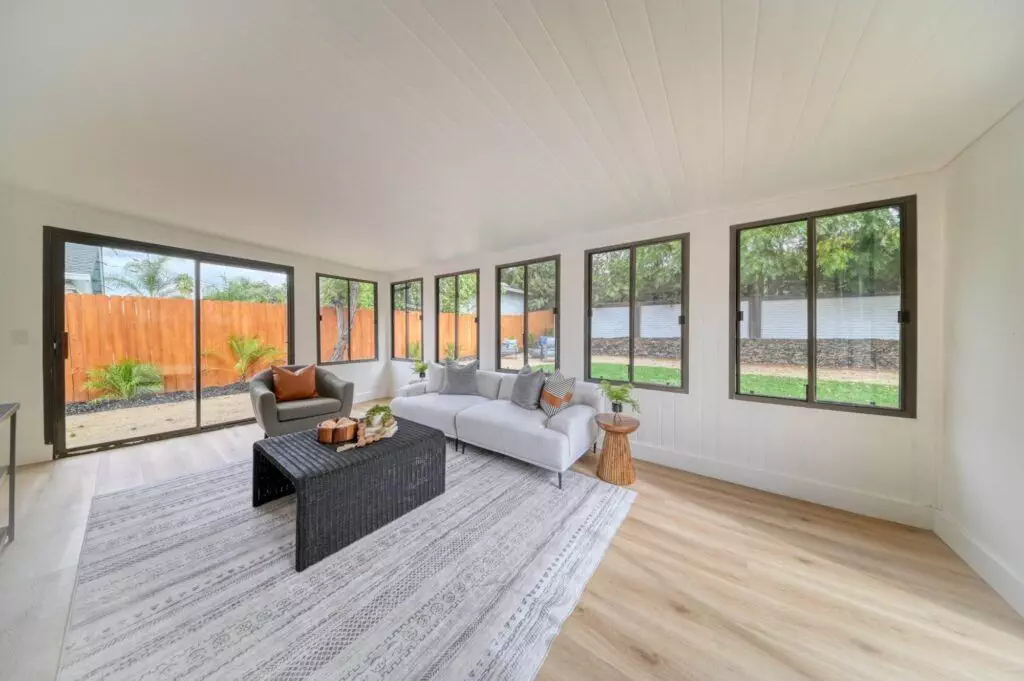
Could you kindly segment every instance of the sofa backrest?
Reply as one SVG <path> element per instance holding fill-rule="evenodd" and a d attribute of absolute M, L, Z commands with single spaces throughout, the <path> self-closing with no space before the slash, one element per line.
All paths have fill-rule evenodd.
<path fill-rule="evenodd" d="M 483 370 L 476 371 L 478 393 L 482 396 L 492 399 L 498 399 L 500 386 L 504 375 L 498 372 Z"/>
<path fill-rule="evenodd" d="M 592 407 L 599 412 L 608 411 L 609 407 L 605 404 L 605 400 L 597 384 L 589 383 L 577 378 L 574 389 L 574 394 L 570 404 L 584 404 Z M 491 372 L 480 372 L 481 373 L 494 374 L 500 377 L 500 385 L 497 395 L 497 399 L 509 400 L 518 374 Z"/>

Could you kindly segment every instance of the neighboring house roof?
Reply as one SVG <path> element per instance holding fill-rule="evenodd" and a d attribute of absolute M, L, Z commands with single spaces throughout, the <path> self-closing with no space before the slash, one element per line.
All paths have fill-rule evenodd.
<path fill-rule="evenodd" d="M 86 280 L 91 282 L 90 293 L 103 293 L 103 285 L 101 247 L 72 243 L 65 243 L 64 271 L 66 280 Z"/>

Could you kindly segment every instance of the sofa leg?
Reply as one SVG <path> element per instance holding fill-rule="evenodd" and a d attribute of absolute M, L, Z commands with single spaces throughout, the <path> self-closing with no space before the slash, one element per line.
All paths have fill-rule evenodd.
<path fill-rule="evenodd" d="M 558 473 L 558 486 L 561 491 L 562 488 L 562 473 Z"/>

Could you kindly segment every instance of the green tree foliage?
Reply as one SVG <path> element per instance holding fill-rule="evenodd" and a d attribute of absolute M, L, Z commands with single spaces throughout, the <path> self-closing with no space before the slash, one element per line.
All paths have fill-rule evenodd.
<path fill-rule="evenodd" d="M 518 266 L 502 269 L 500 276 L 501 293 L 505 294 L 511 291 L 523 293 L 524 287 L 524 278 L 528 278 L 529 287 L 528 292 L 528 301 L 529 311 L 547 310 L 555 307 L 555 299 L 557 282 L 555 261 L 543 261 L 525 266 Z"/>
<path fill-rule="evenodd" d="M 900 217 L 897 209 L 882 208 L 821 218 L 816 221 L 817 239 L 818 295 L 871 295 L 900 293 Z"/>
<path fill-rule="evenodd" d="M 636 247 L 636 293 L 637 301 L 644 304 L 671 304 L 680 302 L 682 263 L 682 242 L 677 240 Z M 629 248 L 596 254 L 592 257 L 592 303 L 597 306 L 620 304 L 628 304 L 630 279 L 630 253 Z"/>
<path fill-rule="evenodd" d="M 477 298 L 478 280 L 476 273 L 467 273 L 454 276 L 442 277 L 438 283 L 439 302 L 440 312 L 455 312 L 456 286 L 458 287 L 459 312 L 463 314 L 476 312 L 475 306 Z"/>
<path fill-rule="evenodd" d="M 220 284 L 205 284 L 203 297 L 207 300 L 273 303 L 285 303 L 287 299 L 287 283 L 275 284 L 264 281 L 254 280 L 244 276 L 228 278 L 224 276 Z"/>
<path fill-rule="evenodd" d="M 135 359 L 125 359 L 118 362 L 95 368 L 89 371 L 85 385 L 86 389 L 99 394 L 98 400 L 129 400 L 141 395 L 156 393 L 163 389 L 163 379 L 157 367 L 152 364 L 143 363 Z"/>
<path fill-rule="evenodd" d="M 135 295 L 158 298 L 165 297 L 191 297 L 194 287 L 194 279 L 186 274 L 173 274 L 169 267 L 170 258 L 166 256 L 154 256 L 148 255 L 143 257 L 135 257 L 123 266 L 121 275 L 107 275 L 106 282 L 120 287 Z"/>

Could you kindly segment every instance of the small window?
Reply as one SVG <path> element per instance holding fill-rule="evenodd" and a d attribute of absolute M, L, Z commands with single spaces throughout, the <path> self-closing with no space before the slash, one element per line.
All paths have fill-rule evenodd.
<path fill-rule="evenodd" d="M 435 280 L 436 319 L 435 330 L 436 336 L 435 357 L 438 361 L 447 360 L 473 360 L 479 357 L 478 317 L 479 301 L 478 283 L 479 279 L 479 269 L 437 276 Z"/>
<path fill-rule="evenodd" d="M 842 208 L 766 222 L 735 226 L 732 240 L 733 338 L 731 397 L 776 402 L 830 409 L 905 416 L 914 416 L 914 239 L 916 204 L 914 196 L 882 202 Z"/>
<path fill-rule="evenodd" d="M 586 255 L 587 287 L 586 377 L 591 381 L 627 382 L 647 388 L 685 391 L 687 386 L 686 344 L 688 234 L 588 251 Z"/>
<path fill-rule="evenodd" d="M 317 274 L 318 314 L 318 364 L 329 364 L 377 360 L 377 283 L 349 278 Z"/>
<path fill-rule="evenodd" d="M 526 365 L 551 373 L 557 369 L 559 357 L 558 334 L 559 256 L 498 266 L 497 271 L 498 318 L 497 329 L 498 370 L 514 372 Z"/>
<path fill-rule="evenodd" d="M 391 283 L 392 313 L 392 358 L 399 360 L 423 360 L 422 333 L 422 279 Z"/>

